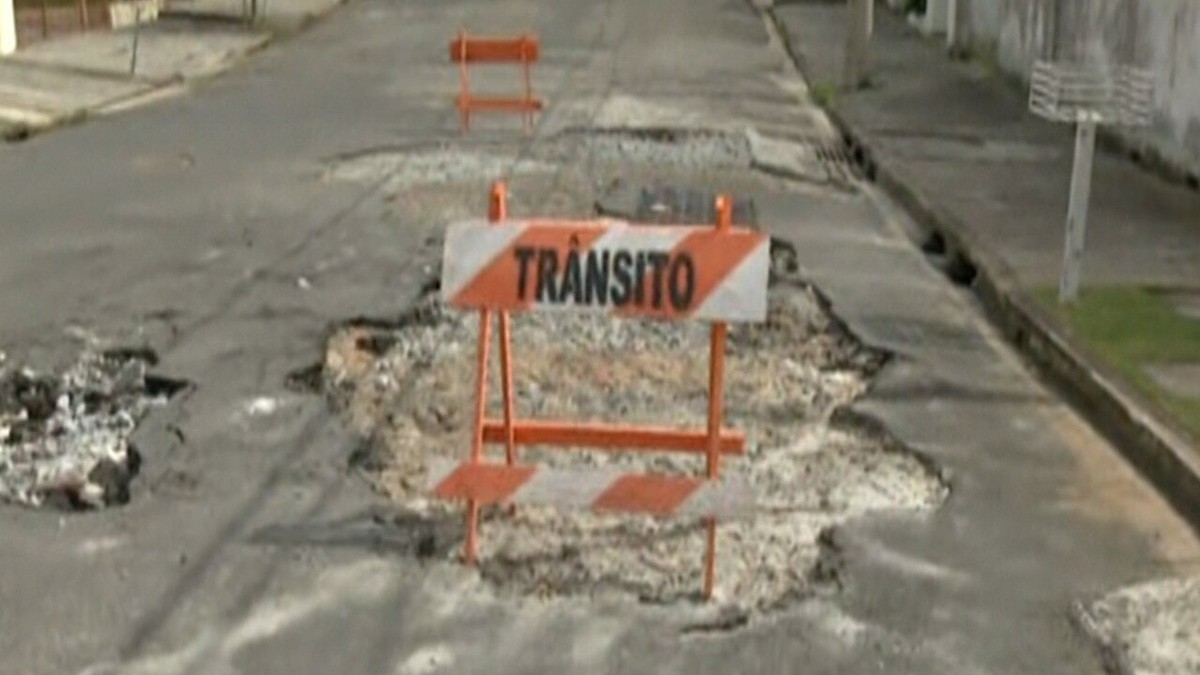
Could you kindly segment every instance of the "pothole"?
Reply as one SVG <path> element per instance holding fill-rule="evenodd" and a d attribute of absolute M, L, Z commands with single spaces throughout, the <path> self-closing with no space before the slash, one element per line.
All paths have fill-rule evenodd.
<path fill-rule="evenodd" d="M 608 128 L 568 128 L 561 131 L 542 147 L 536 149 L 537 156 L 556 162 L 568 162 L 577 157 L 589 164 L 625 167 L 635 165 L 692 174 L 727 171 L 745 172 L 812 185 L 819 185 L 843 191 L 854 189 L 856 175 L 844 147 L 834 139 L 823 139 L 816 137 L 781 137 L 765 135 L 754 129 L 685 128 L 668 126 L 629 126 Z"/>
<path fill-rule="evenodd" d="M 563 131 L 556 137 L 559 143 L 569 147 L 569 151 L 587 157 L 589 161 L 613 164 L 665 165 L 684 170 L 743 169 L 751 167 L 753 156 L 749 142 L 745 134 L 693 129 L 643 127 L 624 129 L 571 128 Z"/>
<path fill-rule="evenodd" d="M 141 457 L 128 439 L 151 407 L 163 404 L 187 385 L 183 382 L 150 374 L 146 371 L 158 363 L 157 355 L 146 349 L 86 350 L 73 365 L 57 375 L 14 366 L 0 368 L 0 500 L 35 507 L 51 505 L 65 508 L 84 509 L 127 503 L 130 498 L 130 483 L 139 472 Z"/>
<path fill-rule="evenodd" d="M 776 278 L 770 292 L 769 319 L 765 324 L 731 327 L 727 360 L 726 405 L 729 423 L 747 435 L 747 455 L 724 460 L 723 471 L 741 473 L 755 489 L 759 509 L 751 520 L 721 524 L 718 551 L 718 592 L 726 601 L 747 611 L 771 611 L 808 596 L 818 584 L 837 575 L 822 558 L 821 533 L 846 520 L 878 511 L 924 512 L 936 508 L 946 496 L 945 486 L 927 464 L 878 433 L 831 420 L 832 414 L 864 393 L 882 355 L 863 348 L 836 321 L 815 289 L 794 279 Z M 397 502 L 402 510 L 434 524 L 461 510 L 425 497 L 426 466 L 435 458 L 462 458 L 468 448 L 477 315 L 447 310 L 432 294 L 406 316 L 388 326 L 357 324 L 340 329 L 329 341 L 323 369 L 336 406 L 349 426 L 369 440 L 353 459 L 381 492 Z M 708 330 L 704 325 L 621 321 L 580 314 L 532 314 L 513 318 L 513 336 L 518 416 L 702 426 L 706 408 Z M 506 592 L 534 596 L 620 593 L 653 603 L 667 603 L 697 596 L 705 542 L 700 524 L 521 507 L 514 515 L 498 510 L 485 513 L 480 538 L 480 569 L 485 579 Z M 637 471 L 696 473 L 703 460 L 662 453 L 608 453 L 578 450 L 522 448 L 521 461 L 553 466 L 618 466 Z M 426 542 L 425 555 L 453 558 L 458 543 Z M 499 411 L 498 382 L 492 382 L 490 407 Z"/>
<path fill-rule="evenodd" d="M 1125 588 L 1078 608 L 1077 617 L 1086 632 L 1099 643 L 1110 670 L 1121 675 L 1192 675 L 1200 672 L 1200 578 L 1157 580 Z"/>

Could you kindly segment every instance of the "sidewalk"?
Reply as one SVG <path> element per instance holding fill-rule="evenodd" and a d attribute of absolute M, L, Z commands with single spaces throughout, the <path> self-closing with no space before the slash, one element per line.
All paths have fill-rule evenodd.
<path fill-rule="evenodd" d="M 220 22 L 253 22 L 256 27 L 275 33 L 286 33 L 302 29 L 314 20 L 346 0 L 165 0 L 163 16 L 171 18 L 187 18 Z"/>
<path fill-rule="evenodd" d="M 1131 457 L 1183 509 L 1200 516 L 1200 324 L 1194 308 L 1200 304 L 1200 193 L 1165 182 L 1116 153 L 1097 150 L 1083 270 L 1084 293 L 1079 306 L 1063 312 L 1054 297 L 1060 267 L 1073 147 L 1073 129 L 1044 122 L 1027 113 L 1025 92 L 981 63 L 953 61 L 946 54 L 943 41 L 923 39 L 896 14 L 878 5 L 871 57 L 871 86 L 858 92 L 835 91 L 841 68 L 845 5 L 822 2 L 788 2 L 771 10 L 811 85 L 881 183 L 925 223 L 929 244 L 965 258 L 976 271 L 975 286 L 1008 334 L 1087 410 L 1095 423 L 1116 438 Z"/>
<path fill-rule="evenodd" d="M 259 20 L 252 27 L 238 15 L 217 11 L 224 8 L 242 7 L 241 0 L 193 0 L 185 4 L 169 4 L 156 22 L 143 26 L 138 36 L 136 68 L 133 72 L 133 34 L 132 30 L 89 32 L 32 44 L 0 60 L 0 137 L 15 141 L 35 132 L 139 105 L 180 90 L 186 83 L 227 70 L 249 54 L 265 46 L 277 34 L 297 30 L 337 6 L 342 0 L 258 0 Z"/>

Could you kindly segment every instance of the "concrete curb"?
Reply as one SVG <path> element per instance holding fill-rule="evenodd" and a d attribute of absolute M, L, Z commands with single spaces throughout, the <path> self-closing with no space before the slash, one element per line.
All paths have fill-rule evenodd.
<path fill-rule="evenodd" d="M 1200 459 L 1184 436 L 1162 421 L 1167 416 L 1125 384 L 1106 366 L 1093 359 L 1081 345 L 1055 328 L 1054 322 L 1020 285 L 1010 266 L 975 238 L 954 215 L 902 179 L 888 161 L 873 154 L 869 144 L 839 112 L 835 104 L 823 107 L 869 175 L 874 174 L 876 182 L 930 233 L 943 237 L 948 254 L 960 256 L 978 270 L 973 286 L 991 319 L 1017 348 L 1099 430 L 1109 437 L 1130 463 L 1140 471 L 1196 529 L 1200 530 Z M 768 17 L 775 25 L 794 64 L 808 78 L 810 74 L 802 55 L 788 42 L 786 30 L 772 10 L 767 10 Z"/>

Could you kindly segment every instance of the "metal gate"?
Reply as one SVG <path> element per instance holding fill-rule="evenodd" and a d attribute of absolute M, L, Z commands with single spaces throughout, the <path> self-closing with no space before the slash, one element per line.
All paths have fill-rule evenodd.
<path fill-rule="evenodd" d="M 109 30 L 111 25 L 108 7 L 110 0 L 14 0 L 18 48 L 46 40 L 91 30 Z"/>

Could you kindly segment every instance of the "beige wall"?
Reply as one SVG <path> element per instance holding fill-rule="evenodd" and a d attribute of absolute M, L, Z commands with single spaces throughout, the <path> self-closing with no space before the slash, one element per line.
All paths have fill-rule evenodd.
<path fill-rule="evenodd" d="M 994 53 L 1000 68 L 1026 77 L 1034 60 L 1045 57 L 1083 59 L 1100 64 L 1125 63 L 1149 69 L 1155 78 L 1154 124 L 1148 130 L 1118 132 L 1136 147 L 1150 149 L 1175 167 L 1200 175 L 1200 0 L 959 0 L 958 31 L 960 43 Z"/>

